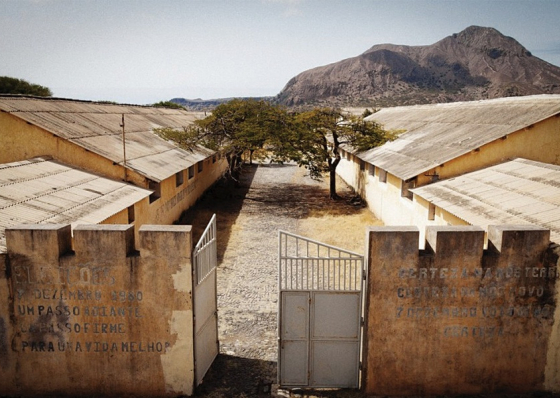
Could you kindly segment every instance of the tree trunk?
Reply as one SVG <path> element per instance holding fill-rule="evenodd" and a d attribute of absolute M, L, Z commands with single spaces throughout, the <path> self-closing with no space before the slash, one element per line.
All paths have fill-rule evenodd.
<path fill-rule="evenodd" d="M 334 200 L 339 198 L 339 197 L 336 192 L 336 170 L 335 168 L 331 166 L 329 172 L 329 176 L 330 182 L 329 187 L 330 185 L 330 199 Z"/>

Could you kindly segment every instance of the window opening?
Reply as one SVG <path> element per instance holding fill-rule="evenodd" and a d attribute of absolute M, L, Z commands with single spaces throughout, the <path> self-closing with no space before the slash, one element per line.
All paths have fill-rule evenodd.
<path fill-rule="evenodd" d="M 134 222 L 135 220 L 135 212 L 134 205 L 132 205 L 128 207 L 128 224 L 130 224 Z"/>
<path fill-rule="evenodd" d="M 386 183 L 387 181 L 387 172 L 383 169 L 378 169 L 379 171 L 379 181 L 383 183 Z"/>
<path fill-rule="evenodd" d="M 431 203 L 429 203 L 428 216 L 428 220 L 432 220 L 431 221 L 435 220 L 436 207 L 435 204 Z"/>
<path fill-rule="evenodd" d="M 410 200 L 412 200 L 413 196 L 413 193 L 409 190 L 413 188 L 414 188 L 416 183 L 416 179 L 415 178 L 407 180 L 403 180 L 401 186 L 401 197 L 404 197 Z"/>
<path fill-rule="evenodd" d="M 182 169 L 181 171 L 176 173 L 176 187 L 178 187 L 184 183 L 184 172 Z"/>
<path fill-rule="evenodd" d="M 150 203 L 152 203 L 157 200 L 161 197 L 161 187 L 160 183 L 152 181 L 149 181 L 149 189 L 153 191 L 149 198 L 150 198 Z"/>

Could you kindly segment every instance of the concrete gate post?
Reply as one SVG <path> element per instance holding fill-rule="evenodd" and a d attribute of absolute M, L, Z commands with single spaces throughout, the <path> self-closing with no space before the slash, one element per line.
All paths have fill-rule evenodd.
<path fill-rule="evenodd" d="M 554 322 L 556 286 L 559 274 L 556 264 L 558 255 L 552 255 L 549 248 L 549 230 L 526 226 L 490 226 L 488 249 L 484 251 L 484 231 L 477 227 L 428 227 L 426 235 L 426 251 L 418 250 L 419 232 L 414 227 L 375 227 L 368 230 L 368 295 L 366 301 L 365 362 L 365 391 L 372 395 L 429 395 L 531 392 L 545 390 L 546 364 L 550 340 L 558 338 L 551 334 Z"/>

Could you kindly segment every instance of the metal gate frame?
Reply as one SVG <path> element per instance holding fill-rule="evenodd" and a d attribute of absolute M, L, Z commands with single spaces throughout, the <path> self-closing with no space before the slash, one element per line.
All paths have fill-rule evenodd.
<path fill-rule="evenodd" d="M 195 386 L 201 385 L 205 375 L 219 352 L 217 309 L 217 279 L 216 275 L 217 259 L 217 244 L 216 215 L 214 214 L 194 249 L 192 254 L 193 262 L 193 293 L 194 337 Z"/>
<path fill-rule="evenodd" d="M 360 367 L 362 351 L 363 295 L 365 288 L 364 256 L 359 254 L 283 231 L 279 231 L 278 308 L 278 384 L 283 387 L 318 388 L 360 388 Z"/>

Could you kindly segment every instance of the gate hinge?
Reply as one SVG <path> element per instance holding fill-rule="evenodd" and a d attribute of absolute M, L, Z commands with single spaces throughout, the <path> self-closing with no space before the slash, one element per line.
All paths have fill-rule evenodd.
<path fill-rule="evenodd" d="M 363 370 L 363 365 L 361 360 L 359 363 L 359 370 Z"/>
<path fill-rule="evenodd" d="M 365 325 L 365 321 L 363 317 L 361 317 L 360 321 L 360 325 L 363 327 Z"/>

